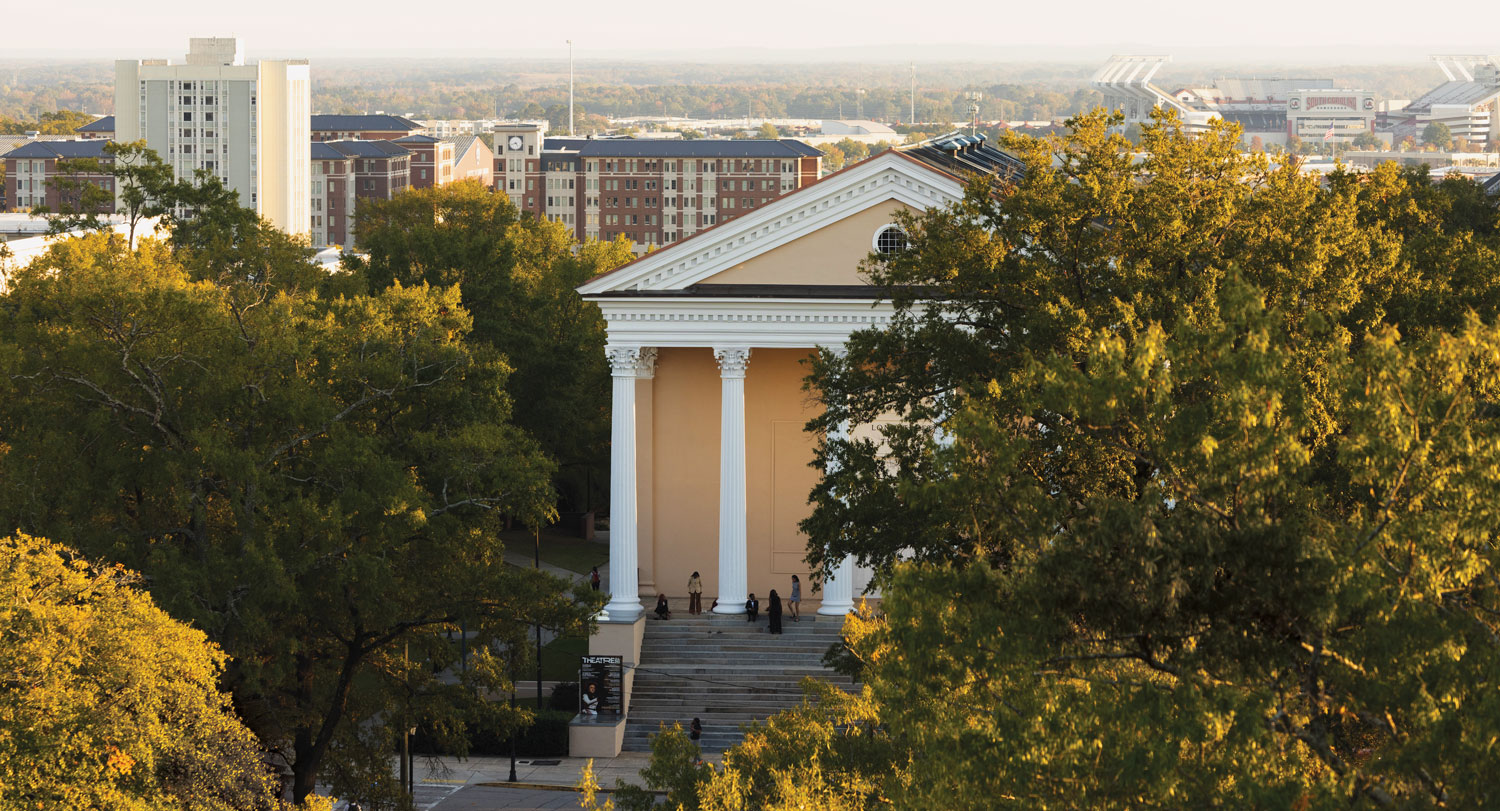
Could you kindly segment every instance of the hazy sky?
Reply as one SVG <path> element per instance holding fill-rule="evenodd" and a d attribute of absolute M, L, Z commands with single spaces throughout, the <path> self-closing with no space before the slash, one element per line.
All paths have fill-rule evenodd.
<path fill-rule="evenodd" d="M 991 0 L 812 2 L 805 0 L 756 0 L 744 3 L 715 0 L 574 0 L 567 2 L 449 0 L 431 3 L 366 0 L 359 3 L 295 0 L 206 3 L 201 0 L 146 0 L 123 14 L 119 0 L 65 0 L 68 22 L 61 24 L 56 3 L 12 3 L 6 8 L 6 42 L 0 57 L 62 53 L 109 57 L 181 57 L 189 36 L 239 36 L 250 54 L 485 54 L 497 57 L 566 55 L 565 39 L 574 39 L 578 57 L 688 53 L 698 57 L 722 49 L 766 48 L 805 51 L 888 45 L 891 59 L 941 60 L 946 52 L 974 59 L 974 50 L 993 54 L 990 59 L 1089 58 L 1114 50 L 1186 52 L 1212 58 L 1215 49 L 1230 48 L 1236 57 L 1302 61 L 1404 61 L 1414 53 L 1500 50 L 1500 37 L 1484 37 L 1494 26 L 1461 24 L 1466 19 L 1494 18 L 1490 3 L 1448 3 L 1433 15 L 1418 11 L 1407 0 L 1343 0 L 1296 4 L 1167 0 L 1144 3 L 1097 0 L 1002 2 Z M 953 51 L 913 45 L 967 45 Z"/>

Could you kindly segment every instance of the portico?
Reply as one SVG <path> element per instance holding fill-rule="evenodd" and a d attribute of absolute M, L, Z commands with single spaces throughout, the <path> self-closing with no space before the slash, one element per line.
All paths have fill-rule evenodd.
<path fill-rule="evenodd" d="M 820 349 L 840 350 L 857 331 L 889 325 L 894 309 L 860 272 L 871 251 L 901 250 L 906 240 L 897 223 L 900 214 L 958 201 L 964 192 L 961 173 L 995 158 L 997 151 L 981 152 L 978 140 L 964 136 L 882 153 L 726 223 L 641 257 L 578 288 L 583 297 L 599 306 L 607 327 L 607 351 L 613 374 L 610 543 L 611 594 L 589 652 L 623 657 L 628 708 L 632 665 L 639 661 L 645 610 L 659 593 L 682 599 L 691 573 L 700 573 L 706 602 L 716 598 L 718 614 L 742 614 L 750 592 L 764 601 L 773 588 L 788 597 L 793 574 L 801 577 L 804 610 L 838 618 L 851 610 L 868 574 L 846 559 L 825 572 L 817 590 L 806 560 L 809 541 L 798 525 L 812 513 L 808 498 L 823 472 L 813 468 L 818 440 L 805 426 L 823 408 L 816 393 L 806 390 L 807 360 Z M 874 427 L 840 425 L 837 432 L 860 434 Z M 589 752 L 610 750 L 607 741 Z"/>
<path fill-rule="evenodd" d="M 700 572 L 707 600 L 717 599 L 716 614 L 742 614 L 749 593 L 787 592 L 794 573 L 804 582 L 803 599 L 821 601 L 818 613 L 838 616 L 853 609 L 857 577 L 852 560 L 828 570 L 816 595 L 805 560 L 807 539 L 797 526 L 811 512 L 807 499 L 820 474 L 811 468 L 818 439 L 804 429 L 821 405 L 803 386 L 807 359 L 820 348 L 839 349 L 855 331 L 887 324 L 893 310 L 860 274 L 860 264 L 872 251 L 890 243 L 896 214 L 958 199 L 963 187 L 955 175 L 893 150 L 774 201 L 755 212 L 629 263 L 584 285 L 579 292 L 600 307 L 607 324 L 607 352 L 612 367 L 611 598 L 605 610 L 610 622 L 634 620 L 658 593 L 683 598 L 689 574 Z"/>

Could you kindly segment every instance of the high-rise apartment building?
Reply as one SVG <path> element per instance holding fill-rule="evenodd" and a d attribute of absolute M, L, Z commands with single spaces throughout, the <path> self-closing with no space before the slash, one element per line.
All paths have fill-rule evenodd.
<path fill-rule="evenodd" d="M 728 221 L 819 179 L 821 152 L 795 140 L 661 140 L 616 138 L 582 139 L 544 138 L 542 125 L 526 123 L 496 125 L 494 188 L 508 195 L 519 210 L 569 225 L 579 240 L 630 237 L 642 253 L 651 247 L 675 242 L 706 228 Z"/>
<path fill-rule="evenodd" d="M 241 202 L 289 234 L 308 234 L 310 219 L 310 80 L 307 60 L 279 60 L 245 64 L 238 40 L 230 38 L 192 38 L 185 62 L 174 65 L 163 59 L 117 61 L 115 88 L 115 139 L 122 142 L 143 140 L 182 178 L 192 178 L 198 170 L 207 170 L 239 193 Z"/>

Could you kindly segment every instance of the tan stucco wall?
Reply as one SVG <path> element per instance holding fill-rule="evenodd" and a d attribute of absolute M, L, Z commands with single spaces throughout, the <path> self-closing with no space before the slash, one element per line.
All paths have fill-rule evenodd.
<path fill-rule="evenodd" d="M 649 475 L 651 496 L 641 493 L 640 515 L 652 515 L 649 527 L 642 521 L 640 544 L 642 579 L 673 598 L 685 597 L 688 577 L 695 570 L 703 577 L 706 609 L 718 592 L 718 540 L 720 381 L 717 366 L 709 348 L 663 348 L 659 350 L 651 399 L 651 465 L 640 469 L 642 484 Z M 811 512 L 806 499 L 819 474 L 808 464 L 813 460 L 814 437 L 802 429 L 818 408 L 802 388 L 807 350 L 753 348 L 746 379 L 747 538 L 749 590 L 764 599 L 772 587 L 786 597 L 793 572 L 802 576 L 804 600 L 813 598 L 804 561 L 806 538 L 796 525 Z M 655 594 L 642 590 L 643 603 L 650 604 Z"/>
<path fill-rule="evenodd" d="M 795 284 L 850 285 L 867 283 L 858 272 L 859 265 L 871 252 L 874 235 L 880 227 L 892 222 L 894 212 L 908 208 L 897 200 L 887 200 L 857 213 L 825 226 L 812 233 L 761 254 L 701 281 L 702 284 Z"/>

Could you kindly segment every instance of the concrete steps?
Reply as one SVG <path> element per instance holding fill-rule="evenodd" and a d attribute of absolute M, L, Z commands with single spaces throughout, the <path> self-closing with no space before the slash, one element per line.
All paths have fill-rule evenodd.
<path fill-rule="evenodd" d="M 750 624 L 743 616 L 703 614 L 695 617 L 681 611 L 670 620 L 647 619 L 640 663 L 636 672 L 624 742 L 625 751 L 649 751 L 649 737 L 663 725 L 679 724 L 686 730 L 694 717 L 700 718 L 705 731 L 700 744 L 705 751 L 723 751 L 743 739 L 742 726 L 800 704 L 803 697 L 801 679 L 812 676 L 852 691 L 852 681 L 823 667 L 822 656 L 841 638 L 842 618 L 804 615 L 799 623 L 783 617 L 783 634 L 769 635 L 765 616 Z"/>

